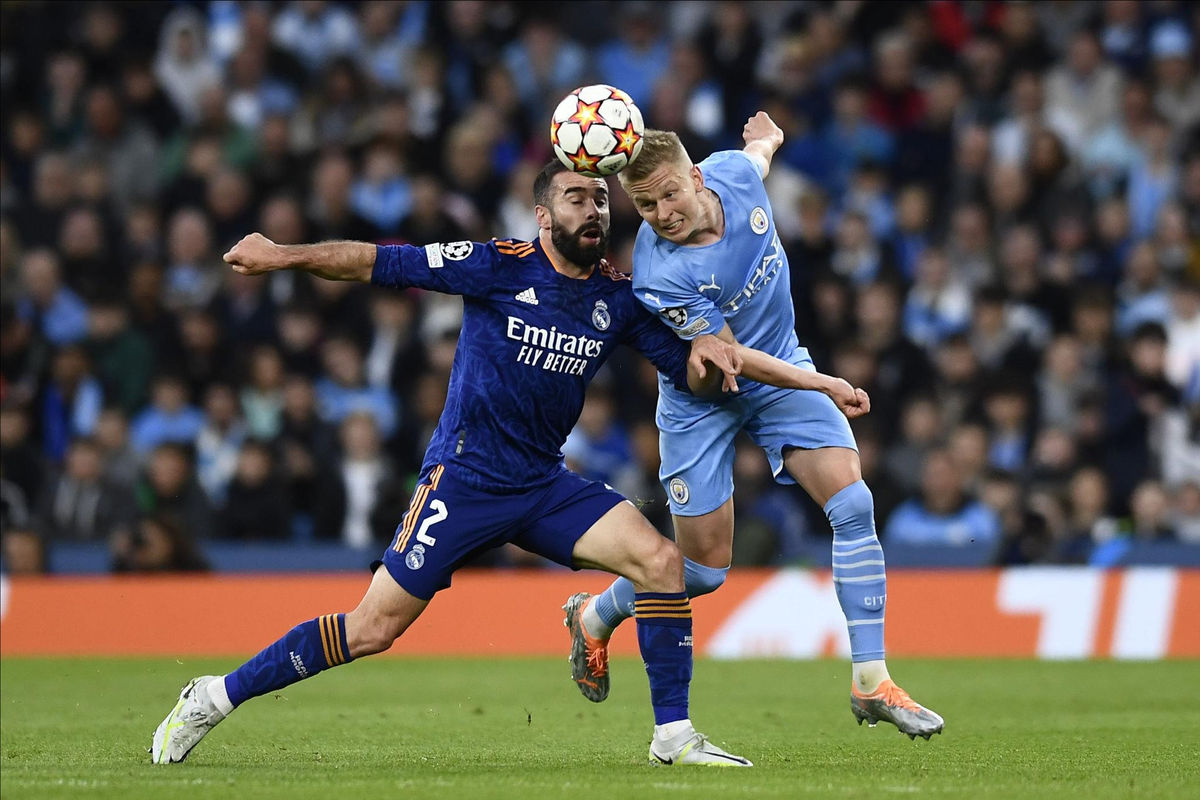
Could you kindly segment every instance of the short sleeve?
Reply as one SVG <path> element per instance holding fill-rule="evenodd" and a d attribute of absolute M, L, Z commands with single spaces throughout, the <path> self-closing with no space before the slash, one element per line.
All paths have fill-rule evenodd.
<path fill-rule="evenodd" d="M 376 259 L 371 278 L 372 285 L 394 288 L 420 288 L 443 293 L 470 296 L 483 296 L 494 286 L 499 255 L 494 243 L 459 242 L 434 243 L 423 246 L 405 245 L 377 245 Z"/>

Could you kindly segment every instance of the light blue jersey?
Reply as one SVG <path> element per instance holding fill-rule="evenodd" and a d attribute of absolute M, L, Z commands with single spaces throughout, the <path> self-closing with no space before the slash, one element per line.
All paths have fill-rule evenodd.
<path fill-rule="evenodd" d="M 740 343 L 807 369 L 814 369 L 806 348 L 799 346 L 791 297 L 789 265 L 774 224 L 770 203 L 757 164 L 742 151 L 720 151 L 698 164 L 706 186 L 718 195 L 726 224 L 721 240 L 706 246 L 680 246 L 659 237 L 647 223 L 642 223 L 635 245 L 633 279 L 636 298 L 683 339 L 718 333 L 727 323 Z M 699 516 L 720 507 L 732 494 L 733 440 L 744 429 L 766 453 L 778 482 L 793 482 L 782 467 L 785 448 L 856 447 L 846 418 L 826 395 L 818 392 L 778 389 L 739 378 L 739 392 L 716 400 L 695 397 L 678 390 L 660 375 L 657 420 L 660 430 L 661 478 L 669 497 L 673 514 Z"/>

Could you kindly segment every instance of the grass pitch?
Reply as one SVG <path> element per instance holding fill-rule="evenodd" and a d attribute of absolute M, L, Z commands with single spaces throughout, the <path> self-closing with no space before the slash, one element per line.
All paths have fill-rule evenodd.
<path fill-rule="evenodd" d="M 945 735 L 911 741 L 883 722 L 875 729 L 856 726 L 848 708 L 849 666 L 843 662 L 698 662 L 692 697 L 693 716 L 700 730 L 757 764 L 753 769 L 656 768 L 646 765 L 651 722 L 645 675 L 639 661 L 619 660 L 613 666 L 613 695 L 600 706 L 586 702 L 569 681 L 566 659 L 484 660 L 378 659 L 352 664 L 247 704 L 211 734 L 182 765 L 152 766 L 146 753 L 153 729 L 172 706 L 181 685 L 194 675 L 229 670 L 233 660 L 4 660 L 0 667 L 0 794 L 5 798 L 323 798 L 611 798 L 770 798 L 926 796 L 982 797 L 1195 798 L 1200 782 L 1200 664 L 1192 662 L 1136 663 L 1041 663 L 1021 661 L 893 661 L 892 670 L 904 687 L 948 719 Z"/>

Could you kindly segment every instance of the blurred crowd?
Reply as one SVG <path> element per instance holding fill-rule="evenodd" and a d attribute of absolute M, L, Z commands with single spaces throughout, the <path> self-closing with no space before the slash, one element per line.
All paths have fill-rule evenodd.
<path fill-rule="evenodd" d="M 460 301 L 418 291 L 386 292 L 287 273 L 248 279 L 222 267 L 221 253 L 254 229 L 283 244 L 343 238 L 390 243 L 535 236 L 531 181 L 549 154 L 548 113 L 566 91 L 592 81 L 616 84 L 637 99 L 650 126 L 677 130 L 696 162 L 715 150 L 738 147 L 745 118 L 764 108 L 786 132 L 767 185 L 788 256 L 799 337 L 820 367 L 869 391 L 874 411 L 855 426 L 884 544 L 991 544 L 994 563 L 1085 563 L 1113 541 L 1200 542 L 1200 12 L 1189 2 L 570 2 L 214 2 L 202 3 L 7 2 L 0 9 L 2 371 L 0 425 L 3 562 L 10 571 L 40 571 L 56 542 L 107 542 L 114 570 L 203 569 L 209 541 L 338 542 L 372 553 L 389 539 L 408 502 L 422 453 L 442 408 L 461 317 Z M 631 496 L 665 533 L 671 527 L 658 472 L 654 369 L 634 354 L 622 354 L 600 375 L 565 450 L 570 466 Z M 802 491 L 773 483 L 763 454 L 742 441 L 736 458 L 736 564 L 790 564 L 829 527 Z M 629 271 L 637 214 L 615 185 L 611 261 Z M 529 563 L 505 550 L 486 563 Z"/>

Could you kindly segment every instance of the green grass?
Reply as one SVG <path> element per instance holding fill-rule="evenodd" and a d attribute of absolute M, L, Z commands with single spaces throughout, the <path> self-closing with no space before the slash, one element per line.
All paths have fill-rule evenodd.
<path fill-rule="evenodd" d="M 1133 663 L 1040 663 L 1021 661 L 895 661 L 891 670 L 914 696 L 940 711 L 949 720 L 944 736 L 912 741 L 889 726 L 857 727 L 848 709 L 848 665 L 841 662 L 699 662 L 693 689 L 693 717 L 702 731 L 758 764 L 753 770 L 649 767 L 645 762 L 651 723 L 645 677 L 639 662 L 623 660 L 613 664 L 614 695 L 603 705 L 590 705 L 570 685 L 565 659 L 509 660 L 390 659 L 360 662 L 247 704 L 203 742 L 184 765 L 152 767 L 145 752 L 152 730 L 171 707 L 180 686 L 192 675 L 229 670 L 229 661 L 5 659 L 0 666 L 0 794 L 6 800 L 26 798 L 354 798 L 580 798 L 886 797 L 900 795 L 984 798 L 1074 797 L 1103 798 L 1195 797 L 1200 781 L 1200 700 L 1197 662 Z"/>

